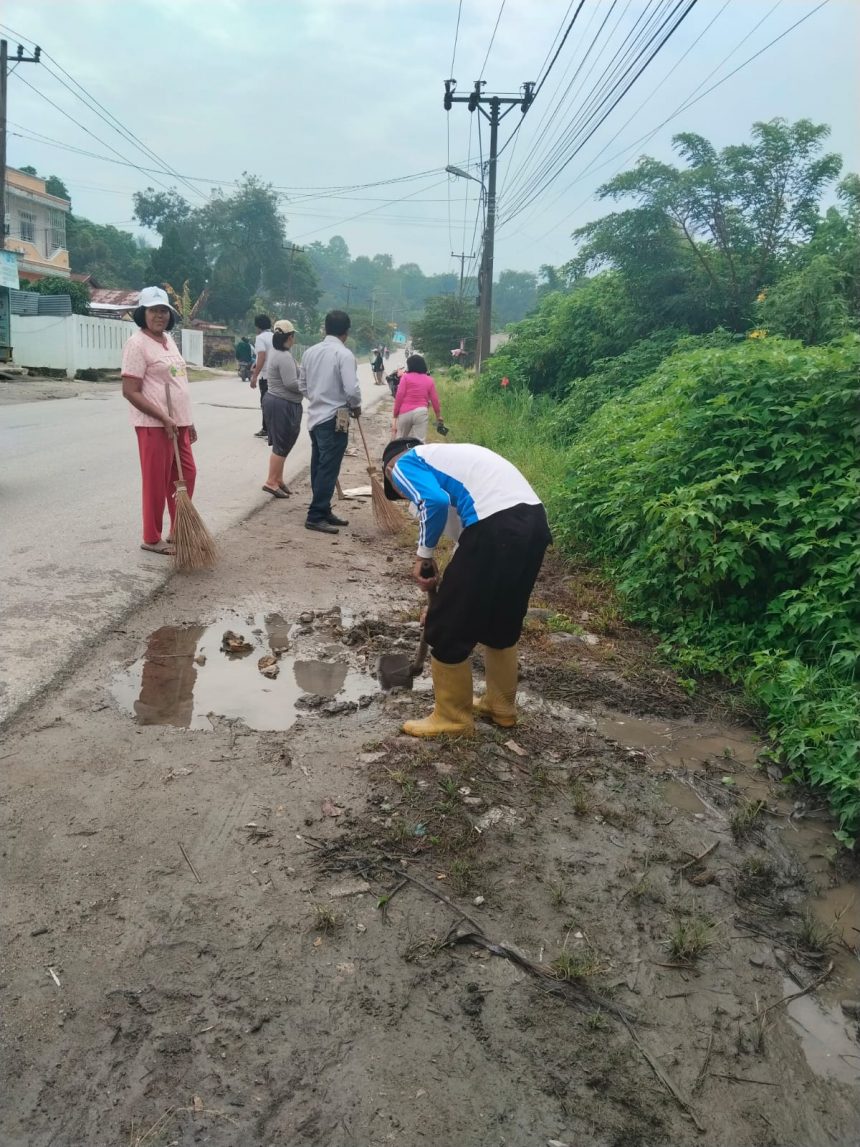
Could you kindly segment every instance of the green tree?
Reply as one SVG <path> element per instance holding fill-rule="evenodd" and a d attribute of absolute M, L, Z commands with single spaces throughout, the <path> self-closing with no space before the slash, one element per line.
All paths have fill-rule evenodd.
<path fill-rule="evenodd" d="M 493 315 L 495 324 L 503 328 L 509 324 L 523 319 L 533 308 L 537 300 L 537 278 L 533 273 L 510 270 L 505 270 L 500 273 L 498 281 L 494 286 L 493 299 Z"/>
<path fill-rule="evenodd" d="M 47 296 L 64 295 L 70 296 L 73 313 L 85 315 L 89 313 L 90 292 L 85 284 L 56 276 L 48 276 L 33 282 L 25 280 L 21 280 L 21 289 L 27 291 Z"/>
<path fill-rule="evenodd" d="M 137 289 L 145 285 L 149 263 L 148 251 L 142 249 L 133 235 L 110 225 L 101 225 L 71 213 L 67 218 L 66 233 L 71 269 L 76 272 L 92 274 L 103 287 Z"/>
<path fill-rule="evenodd" d="M 808 345 L 826 343 L 841 336 L 850 330 L 849 312 L 843 275 L 835 261 L 827 255 L 817 255 L 799 270 L 783 277 L 763 295 L 758 310 L 758 323 L 770 333 L 800 340 Z"/>
<path fill-rule="evenodd" d="M 71 195 L 63 180 L 55 175 L 51 175 L 46 180 L 46 192 L 51 195 L 70 201 L 71 201 Z"/>
<path fill-rule="evenodd" d="M 634 198 L 638 206 L 606 216 L 581 228 L 573 235 L 582 245 L 573 269 L 579 272 L 608 264 L 621 270 L 652 300 L 680 295 L 679 303 L 695 304 L 687 324 L 693 330 L 721 322 L 738 331 L 748 325 L 753 302 L 763 287 L 775 280 L 798 243 L 809 239 L 819 222 L 818 205 L 824 187 L 838 176 L 842 161 L 836 154 L 820 154 L 830 128 L 803 119 L 793 124 L 778 119 L 753 124 L 751 143 L 716 150 L 704 137 L 691 133 L 677 135 L 672 142 L 686 165 L 677 167 L 646 157 L 633 169 L 621 174 L 599 189 L 601 198 Z M 660 321 L 682 319 L 678 305 L 667 314 L 664 306 Z"/>
<path fill-rule="evenodd" d="M 466 339 L 466 350 L 474 350 L 478 315 L 474 305 L 455 296 L 443 296 L 427 299 L 422 317 L 412 325 L 411 331 L 415 347 L 423 353 L 429 362 L 439 365 L 448 365 L 452 361 L 450 351 L 459 346 L 462 339 Z"/>
<path fill-rule="evenodd" d="M 175 192 L 156 192 L 151 189 L 135 195 L 135 216 L 140 222 L 161 234 L 161 247 L 152 253 L 151 268 L 154 281 L 184 282 L 187 278 L 195 294 L 208 284 L 207 314 L 234 323 L 244 320 L 256 299 L 280 300 L 284 306 L 289 295 L 290 308 L 304 308 L 309 315 L 320 294 L 310 262 L 296 255 L 289 261 L 284 220 L 280 213 L 279 197 L 269 185 L 246 173 L 234 194 L 218 193 L 201 208 L 193 208 Z"/>

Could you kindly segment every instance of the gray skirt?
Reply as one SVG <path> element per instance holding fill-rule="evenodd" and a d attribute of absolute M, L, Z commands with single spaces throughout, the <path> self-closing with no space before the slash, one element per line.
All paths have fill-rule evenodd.
<path fill-rule="evenodd" d="M 268 440 L 274 454 L 281 457 L 286 457 L 294 446 L 300 431 L 302 416 L 302 404 L 295 403 L 267 392 L 262 398 L 262 405 L 268 436 Z"/>

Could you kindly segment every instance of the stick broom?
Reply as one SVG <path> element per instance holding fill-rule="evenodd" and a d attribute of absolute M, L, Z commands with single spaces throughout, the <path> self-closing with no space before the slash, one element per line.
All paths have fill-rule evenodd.
<path fill-rule="evenodd" d="M 355 420 L 358 426 L 367 459 L 372 495 L 372 505 L 374 520 L 378 529 L 383 532 L 393 534 L 399 533 L 403 528 L 405 524 L 404 516 L 394 503 L 387 499 L 382 484 L 377 476 L 377 472 L 372 462 L 359 415 Z"/>
<path fill-rule="evenodd" d="M 212 569 L 216 563 L 217 553 L 214 541 L 202 520 L 188 493 L 184 478 L 178 443 L 178 436 L 175 432 L 172 437 L 178 477 L 175 483 L 174 566 L 178 571 L 185 572 Z M 165 384 L 165 393 L 168 416 L 173 419 L 169 384 Z"/>

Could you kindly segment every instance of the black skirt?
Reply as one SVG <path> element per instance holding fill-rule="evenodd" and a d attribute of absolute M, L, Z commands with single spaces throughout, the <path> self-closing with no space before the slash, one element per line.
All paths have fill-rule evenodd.
<path fill-rule="evenodd" d="M 552 539 L 543 505 L 518 504 L 464 529 L 428 614 L 426 636 L 434 657 L 443 663 L 456 664 L 466 659 L 478 642 L 496 649 L 509 648 L 519 640 L 530 596 L 542 564 L 545 551 Z"/>
<path fill-rule="evenodd" d="M 302 405 L 274 395 L 269 391 L 263 396 L 262 405 L 269 443 L 274 454 L 284 458 L 289 454 L 297 439 L 300 430 L 302 417 Z"/>

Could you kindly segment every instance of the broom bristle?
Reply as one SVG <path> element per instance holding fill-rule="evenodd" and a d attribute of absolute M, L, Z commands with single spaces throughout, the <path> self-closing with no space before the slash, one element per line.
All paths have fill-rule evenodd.
<path fill-rule="evenodd" d="M 185 487 L 177 483 L 176 494 L 176 512 L 174 528 L 174 544 L 175 548 L 174 565 L 177 570 L 184 572 L 212 569 L 216 563 L 217 553 L 214 541 L 202 520 Z"/>
<path fill-rule="evenodd" d="M 403 529 L 406 523 L 404 516 L 396 504 L 388 499 L 385 494 L 384 489 L 373 469 L 369 469 L 372 497 L 372 508 L 375 525 L 382 532 L 390 534 L 397 534 Z"/>

